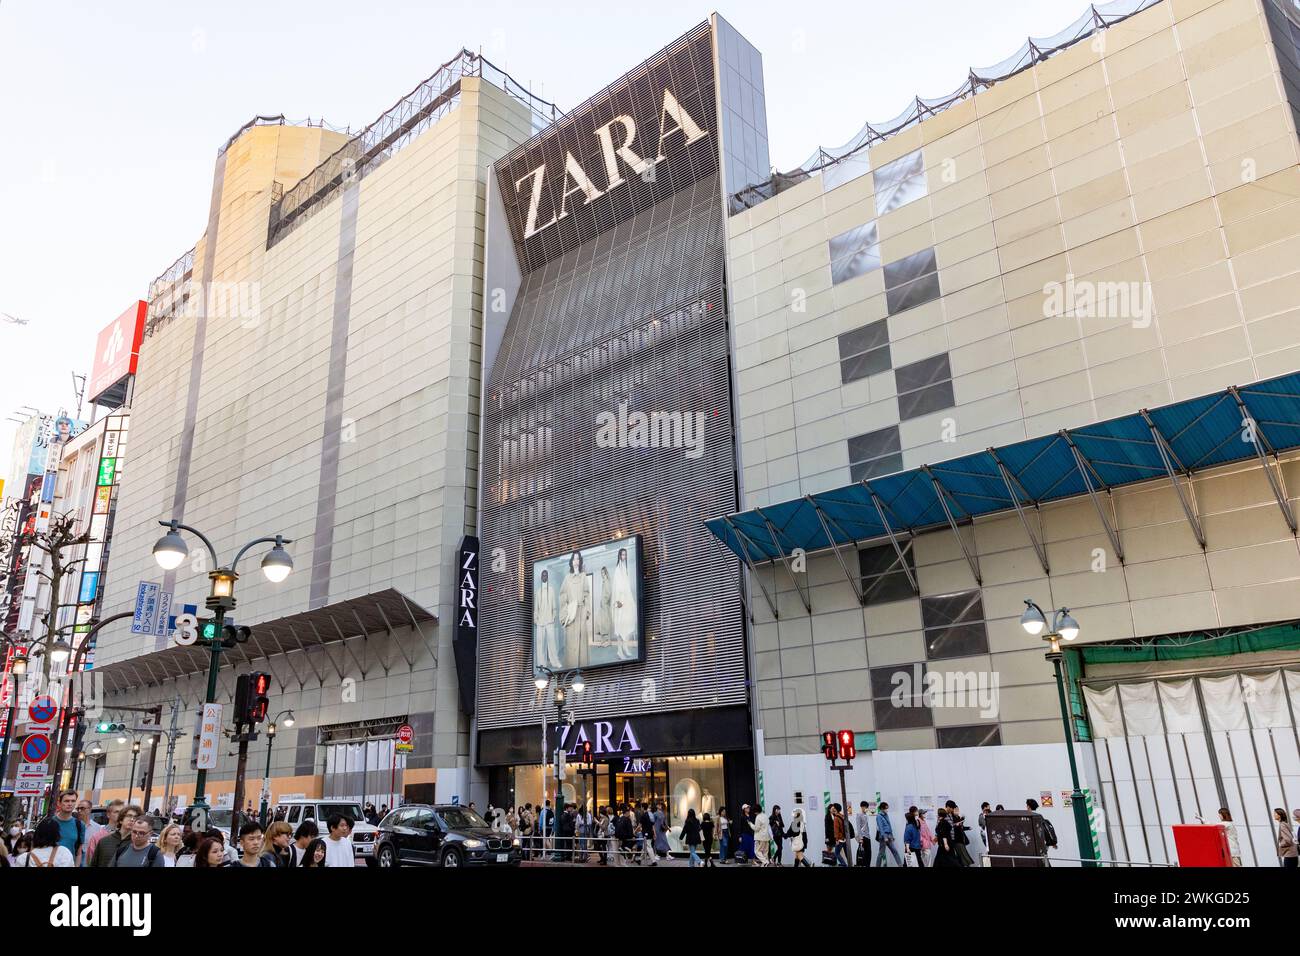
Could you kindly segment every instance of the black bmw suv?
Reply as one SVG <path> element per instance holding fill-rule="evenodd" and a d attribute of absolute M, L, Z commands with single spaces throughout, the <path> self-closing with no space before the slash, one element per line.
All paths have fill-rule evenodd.
<path fill-rule="evenodd" d="M 392 811 L 380 822 L 374 852 L 379 866 L 430 865 L 449 867 L 481 865 L 519 865 L 522 855 L 519 839 L 490 830 L 489 824 L 476 812 L 460 805 L 407 804 Z"/>

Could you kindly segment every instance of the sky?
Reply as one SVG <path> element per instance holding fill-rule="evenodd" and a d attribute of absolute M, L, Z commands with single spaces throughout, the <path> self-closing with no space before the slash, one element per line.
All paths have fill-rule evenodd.
<path fill-rule="evenodd" d="M 798 165 L 818 146 L 838 147 L 869 122 L 900 115 L 913 96 L 938 97 L 959 87 L 971 66 L 989 66 L 1011 55 L 1029 37 L 1055 35 L 1085 12 L 1084 0 L 909 0 L 901 3 L 732 0 L 721 6 L 666 0 L 635 3 L 414 2 L 318 0 L 121 0 L 111 3 L 0 0 L 0 475 L 8 474 L 17 408 L 29 405 L 49 414 L 77 408 L 73 374 L 89 374 L 97 332 L 147 293 L 148 283 L 197 241 L 206 223 L 216 149 L 255 114 L 278 114 L 358 129 L 368 124 L 463 47 L 478 51 L 563 110 L 573 107 L 717 10 L 763 54 L 771 160 L 782 171 Z"/>

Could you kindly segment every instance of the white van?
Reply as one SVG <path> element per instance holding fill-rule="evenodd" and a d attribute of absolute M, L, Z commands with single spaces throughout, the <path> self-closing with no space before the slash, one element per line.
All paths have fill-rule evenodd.
<path fill-rule="evenodd" d="M 295 831 L 301 823 L 309 820 L 316 823 L 322 840 L 328 835 L 327 820 L 334 814 L 341 814 L 352 820 L 351 836 L 355 857 L 364 860 L 368 866 L 375 866 L 374 850 L 377 827 L 365 821 L 361 804 L 354 801 L 306 798 L 302 799 L 280 799 L 275 806 L 272 819 L 286 821 Z"/>

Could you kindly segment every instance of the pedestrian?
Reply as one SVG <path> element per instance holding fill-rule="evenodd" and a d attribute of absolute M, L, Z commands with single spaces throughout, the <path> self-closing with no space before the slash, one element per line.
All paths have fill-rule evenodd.
<path fill-rule="evenodd" d="M 653 851 L 656 862 L 662 857 L 663 860 L 668 860 L 670 856 L 670 847 L 668 841 L 669 824 L 663 807 L 656 802 L 652 806 L 653 829 L 654 835 Z"/>
<path fill-rule="evenodd" d="M 336 813 L 330 815 L 327 821 L 328 835 L 325 841 L 327 850 L 325 865 L 329 867 L 355 867 L 355 859 L 353 845 L 350 836 L 352 827 L 350 819 L 342 814 Z"/>
<path fill-rule="evenodd" d="M 983 846 L 986 853 L 989 844 L 987 833 L 987 816 L 991 811 L 989 802 L 986 801 L 981 804 L 979 813 L 977 818 L 977 822 Z"/>
<path fill-rule="evenodd" d="M 754 853 L 754 843 L 752 822 L 753 818 L 752 808 L 748 804 L 744 804 L 735 819 L 731 821 L 732 841 L 734 846 L 740 848 L 737 856 L 747 864 L 752 862 Z"/>
<path fill-rule="evenodd" d="M 853 824 L 856 840 L 856 857 L 854 862 L 858 866 L 870 866 L 871 859 L 870 844 L 870 824 L 869 805 L 867 801 L 863 800 L 853 818 Z"/>
<path fill-rule="evenodd" d="M 644 803 L 640 803 L 638 819 L 639 830 L 638 841 L 638 849 L 639 861 L 643 866 L 648 858 L 652 866 L 657 865 L 658 859 L 653 849 L 654 833 L 654 823 L 651 808 Z"/>
<path fill-rule="evenodd" d="M 1281 860 L 1281 865 L 1285 868 L 1296 868 L 1300 861 L 1300 854 L 1297 850 L 1297 844 L 1286 811 L 1280 808 L 1275 808 L 1273 812 L 1273 818 L 1278 827 L 1277 834 L 1277 853 Z"/>
<path fill-rule="evenodd" d="M 328 857 L 327 840 L 317 838 L 311 841 L 303 852 L 300 866 L 307 867 L 321 868 L 329 865 L 327 861 Z"/>
<path fill-rule="evenodd" d="M 15 860 L 24 853 L 30 852 L 33 847 L 34 831 L 24 831 L 14 841 L 12 850 L 10 854 L 11 860 Z"/>
<path fill-rule="evenodd" d="M 85 864 L 86 855 L 90 852 L 89 848 L 97 834 L 101 833 L 106 829 L 104 825 L 97 822 L 92 818 L 92 802 L 86 798 L 81 798 L 77 804 L 76 811 L 78 818 L 82 821 L 86 837 L 85 849 L 82 864 Z"/>
<path fill-rule="evenodd" d="M 963 864 L 958 853 L 952 816 L 950 811 L 946 806 L 938 808 L 935 832 L 936 853 L 933 863 L 934 867 L 961 867 Z"/>
<path fill-rule="evenodd" d="M 919 831 L 920 829 L 922 848 L 924 853 L 927 866 L 932 866 L 936 844 L 935 835 L 928 820 L 928 809 L 912 807 Z"/>
<path fill-rule="evenodd" d="M 302 866 L 304 856 L 308 846 L 319 837 L 319 831 L 315 821 L 307 820 L 300 823 L 294 834 L 294 841 L 290 848 L 294 866 Z"/>
<path fill-rule="evenodd" d="M 15 854 L 15 845 L 24 832 L 23 828 L 19 820 L 12 820 L 5 829 L 3 838 L 3 842 L 6 850 L 12 858 Z"/>
<path fill-rule="evenodd" d="M 221 843 L 223 852 L 224 862 L 233 864 L 238 861 L 239 853 L 234 847 L 227 843 L 225 832 L 214 827 L 210 827 L 202 834 L 206 838 L 211 838 L 216 839 Z"/>
<path fill-rule="evenodd" d="M 181 849 L 177 855 L 176 862 L 176 867 L 189 868 L 194 867 L 198 845 L 203 837 L 197 832 L 192 830 L 183 835 Z"/>
<path fill-rule="evenodd" d="M 701 863 L 696 849 L 701 841 L 701 824 L 696 816 L 694 808 L 690 808 L 681 829 L 681 841 L 687 846 L 689 853 L 688 866 L 693 868 Z"/>
<path fill-rule="evenodd" d="M 548 798 L 544 803 L 544 807 L 539 808 L 537 822 L 536 837 L 535 841 L 537 850 L 539 856 L 545 852 L 547 840 L 552 834 L 555 815 L 551 807 L 551 802 Z"/>
<path fill-rule="evenodd" d="M 373 803 L 368 802 L 365 806 L 364 811 L 364 817 L 369 824 L 377 826 L 380 821 L 378 813 Z"/>
<path fill-rule="evenodd" d="M 113 859 L 110 865 L 115 868 L 144 868 L 153 867 L 160 854 L 159 848 L 151 843 L 152 827 L 147 817 L 141 815 L 133 818 L 128 840 L 120 843 L 114 853 Z"/>
<path fill-rule="evenodd" d="M 615 834 L 618 841 L 620 864 L 630 863 L 633 858 L 637 832 L 636 823 L 633 817 L 631 807 L 625 803 L 615 827 Z"/>
<path fill-rule="evenodd" d="M 896 865 L 903 866 L 903 862 L 895 845 L 895 839 L 892 829 L 892 824 L 888 815 L 889 803 L 881 802 L 877 813 L 875 838 L 879 846 L 876 863 L 876 867 L 887 866 L 886 851 L 893 857 Z"/>
<path fill-rule="evenodd" d="M 292 827 L 286 821 L 275 821 L 267 828 L 265 836 L 265 854 L 275 866 L 282 868 L 289 868 L 295 865 Z"/>
<path fill-rule="evenodd" d="M 968 867 L 975 865 L 968 849 L 969 839 L 968 832 L 969 828 L 965 823 L 965 819 L 960 813 L 958 805 L 950 798 L 945 804 L 953 831 L 952 839 L 957 858 L 961 866 Z"/>
<path fill-rule="evenodd" d="M 1300 846 L 1300 809 L 1296 809 L 1292 811 L 1293 821 L 1297 824 L 1296 833 L 1296 838 L 1297 846 Z"/>
<path fill-rule="evenodd" d="M 31 848 L 21 853 L 14 861 L 14 867 L 51 867 L 70 868 L 75 866 L 75 856 L 61 841 L 62 832 L 58 820 L 52 816 L 43 819 L 38 823 L 31 839 Z"/>
<path fill-rule="evenodd" d="M 216 837 L 204 836 L 198 844 L 194 857 L 193 868 L 217 868 L 225 866 L 227 862 L 225 854 L 224 842 Z"/>
<path fill-rule="evenodd" d="M 721 806 L 718 812 L 719 850 L 719 865 L 725 865 L 728 861 L 729 855 L 730 827 L 726 806 Z"/>
<path fill-rule="evenodd" d="M 1235 825 L 1232 821 L 1232 816 L 1229 808 L 1220 808 L 1218 814 L 1221 822 L 1224 826 L 1225 835 L 1229 845 L 1230 858 L 1234 867 L 1241 867 L 1243 863 L 1239 839 Z"/>
<path fill-rule="evenodd" d="M 785 823 L 781 813 L 780 805 L 774 805 L 768 819 L 772 842 L 770 852 L 773 865 L 782 866 L 784 862 L 782 858 L 785 835 Z"/>
<path fill-rule="evenodd" d="M 807 842 L 806 826 L 803 807 L 796 807 L 792 812 L 792 819 L 788 835 L 791 841 L 791 847 L 794 854 L 794 865 L 797 869 L 800 866 L 811 867 L 805 857 Z"/>
<path fill-rule="evenodd" d="M 140 813 L 139 808 L 132 806 L 123 806 L 117 816 L 117 829 L 101 836 L 96 845 L 94 854 L 88 866 L 100 868 L 111 867 L 118 848 L 123 844 L 129 842 L 133 822 Z"/>
<path fill-rule="evenodd" d="M 591 842 L 594 821 L 585 803 L 577 809 L 576 826 L 576 833 L 578 840 L 578 857 L 581 862 L 588 862 L 588 848 Z"/>
<path fill-rule="evenodd" d="M 240 857 L 236 863 L 225 865 L 252 868 L 275 868 L 277 864 L 272 857 L 263 853 L 265 840 L 264 831 L 260 824 L 250 819 L 239 831 L 239 839 Z M 347 843 L 350 852 L 351 844 L 348 839 Z"/>
<path fill-rule="evenodd" d="M 178 860 L 183 847 L 182 827 L 175 823 L 169 823 L 161 830 L 156 843 L 160 853 L 153 864 L 159 867 L 174 867 L 178 865 Z"/>
<path fill-rule="evenodd" d="M 707 868 L 713 866 L 712 857 L 712 851 L 715 828 L 715 824 L 710 814 L 706 812 L 703 816 L 700 828 L 701 842 L 704 853 L 703 865 Z"/>
<path fill-rule="evenodd" d="M 1054 827 L 1051 822 L 1042 815 L 1038 813 L 1039 807 L 1038 801 L 1029 797 L 1026 801 L 1026 807 L 1043 838 L 1045 848 L 1051 850 L 1059 845 Z M 1044 864 L 1049 865 L 1045 855 Z"/>
<path fill-rule="evenodd" d="M 83 864 L 83 848 L 86 842 L 86 828 L 84 822 L 75 812 L 78 801 L 78 794 L 76 790 L 63 790 L 59 795 L 53 816 L 60 828 L 60 844 L 71 852 L 78 867 Z"/>
<path fill-rule="evenodd" d="M 922 843 L 921 832 L 914 809 L 909 809 L 905 815 L 906 825 L 903 838 L 905 847 L 909 857 L 915 860 L 915 866 L 924 868 L 926 864 L 925 859 L 925 851 Z"/>
<path fill-rule="evenodd" d="M 87 866 L 92 866 L 95 852 L 101 839 L 107 835 L 119 831 L 120 815 L 125 806 L 125 802 L 120 799 L 115 799 L 106 804 L 106 811 L 107 817 L 106 824 L 100 826 L 98 830 L 88 832 L 84 859 Z"/>
<path fill-rule="evenodd" d="M 753 808 L 753 817 L 752 821 L 754 848 L 754 857 L 759 866 L 770 866 L 769 852 L 772 836 L 768 815 L 762 811 L 761 804 L 756 804 Z"/>
<path fill-rule="evenodd" d="M 846 867 L 850 865 L 847 858 L 848 824 L 840 806 L 837 802 L 831 806 L 833 843 L 833 855 L 834 865 L 838 867 Z"/>

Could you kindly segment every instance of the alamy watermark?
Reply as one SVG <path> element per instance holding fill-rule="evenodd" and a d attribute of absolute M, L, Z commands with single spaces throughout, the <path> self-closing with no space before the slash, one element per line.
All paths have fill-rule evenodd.
<path fill-rule="evenodd" d="M 1044 301 L 1043 314 L 1049 318 L 1069 315 L 1080 318 L 1108 319 L 1117 318 L 1129 320 L 1135 329 L 1150 327 L 1154 310 L 1149 282 L 1104 282 L 1088 280 L 1077 280 L 1073 274 L 1067 273 L 1064 283 L 1057 281 L 1046 282 L 1043 288 Z"/>
<path fill-rule="evenodd" d="M 600 412 L 596 418 L 596 446 L 602 448 L 679 448 L 685 450 L 685 459 L 697 459 L 702 455 L 705 416 L 703 412 L 657 411 L 648 413 L 641 411 L 630 411 L 626 401 L 619 403 L 618 412 Z"/>
<path fill-rule="evenodd" d="M 977 709 L 981 717 L 988 719 L 997 718 L 1000 710 L 1000 675 L 991 671 L 969 671 L 925 672 L 922 664 L 916 663 L 909 669 L 901 669 L 891 674 L 890 681 L 893 688 L 890 695 L 891 704 L 896 708 L 920 707 L 937 708 L 968 708 Z"/>

